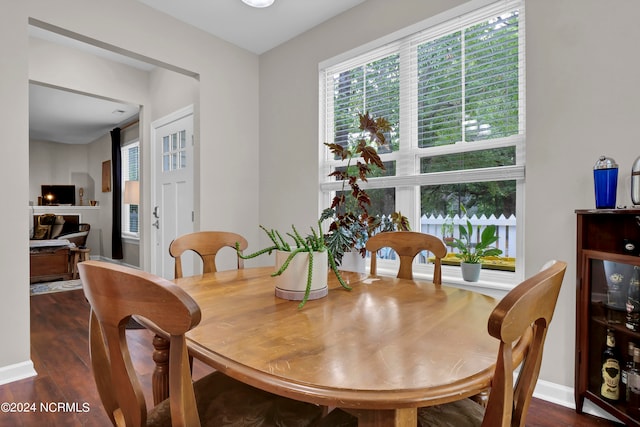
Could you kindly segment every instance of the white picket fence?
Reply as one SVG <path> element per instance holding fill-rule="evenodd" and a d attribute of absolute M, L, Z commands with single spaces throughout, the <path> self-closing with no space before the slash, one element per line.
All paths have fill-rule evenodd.
<path fill-rule="evenodd" d="M 474 230 L 472 240 L 479 239 L 482 232 L 487 225 L 496 225 L 498 240 L 494 245 L 504 252 L 500 256 L 507 257 L 516 257 L 516 217 L 512 215 L 508 218 L 502 215 L 496 218 L 494 214 L 489 217 L 483 215 L 479 217 L 473 216 L 469 218 Z M 435 235 L 441 238 L 448 237 L 443 235 L 443 224 L 448 223 L 453 223 L 453 237 L 459 237 L 459 224 L 466 226 L 467 216 L 460 217 L 456 214 L 453 218 L 441 216 L 430 216 L 422 215 L 420 222 L 420 231 L 424 233 Z M 448 247 L 449 252 L 457 252 L 457 250 Z"/>

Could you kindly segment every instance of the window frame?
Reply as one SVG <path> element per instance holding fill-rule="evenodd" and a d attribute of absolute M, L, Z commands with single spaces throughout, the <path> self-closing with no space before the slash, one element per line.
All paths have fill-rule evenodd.
<path fill-rule="evenodd" d="M 499 289 L 509 289 L 524 279 L 524 224 L 525 158 L 526 132 L 525 123 L 526 101 L 525 60 L 524 56 L 525 20 L 524 0 L 499 1 L 475 0 L 323 62 L 319 63 L 319 131 L 319 196 L 321 210 L 330 204 L 334 192 L 342 189 L 342 182 L 332 181 L 328 176 L 334 168 L 347 165 L 345 161 L 333 159 L 323 143 L 333 141 L 333 116 L 334 112 L 333 87 L 327 88 L 328 74 L 332 75 L 378 60 L 394 53 L 400 53 L 400 68 L 416 54 L 418 45 L 426 40 L 434 39 L 484 19 L 489 19 L 501 13 L 517 9 L 519 13 L 519 83 L 518 88 L 519 102 L 518 113 L 520 130 L 517 134 L 486 141 L 465 142 L 434 147 L 419 147 L 417 135 L 417 109 L 412 106 L 417 92 L 417 78 L 413 76 L 408 78 L 401 74 L 399 107 L 400 111 L 400 146 L 398 151 L 380 154 L 382 162 L 395 161 L 398 175 L 369 178 L 369 182 L 360 184 L 363 189 L 384 188 L 395 188 L 396 198 L 396 208 L 408 217 L 414 230 L 420 229 L 420 186 L 472 182 L 516 180 L 516 266 L 515 273 L 483 269 L 480 285 Z M 514 165 L 490 168 L 431 173 L 420 173 L 420 158 L 504 147 L 515 147 L 516 161 Z M 443 279 L 449 283 L 472 285 L 462 281 L 458 267 L 443 266 Z M 414 270 L 416 276 L 432 277 L 433 265 L 415 263 Z M 397 261 L 378 260 L 379 270 L 393 272 L 397 269 Z"/>

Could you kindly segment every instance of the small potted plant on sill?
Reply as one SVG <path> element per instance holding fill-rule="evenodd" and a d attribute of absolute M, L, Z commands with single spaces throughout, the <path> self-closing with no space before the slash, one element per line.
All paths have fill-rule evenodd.
<path fill-rule="evenodd" d="M 447 214 L 441 227 L 442 237 L 444 242 L 446 246 L 451 246 L 455 240 L 453 236 L 454 234 L 454 228 L 453 217 L 449 214 Z"/>
<path fill-rule="evenodd" d="M 327 285 L 328 267 L 332 270 L 343 288 L 351 290 L 350 286 L 346 284 L 337 268 L 333 255 L 325 243 L 320 220 L 317 231 L 311 227 L 311 233 L 304 237 L 292 225 L 292 233 L 285 233 L 293 240 L 295 247 L 287 242 L 277 230 L 268 230 L 264 227 L 260 226 L 266 233 L 273 244 L 252 254 L 245 255 L 240 251 L 239 243 L 235 243 L 238 256 L 244 259 L 250 259 L 266 253 L 270 254 L 275 251 L 276 255 L 275 267 L 276 271 L 270 276 L 278 278 L 275 292 L 278 297 L 291 300 L 301 300 L 298 307 L 302 308 L 309 299 L 317 299 L 326 296 L 328 291 Z"/>
<path fill-rule="evenodd" d="M 374 118 L 368 113 L 359 114 L 359 122 L 360 136 L 354 142 L 347 145 L 324 143 L 334 156 L 343 160 L 347 160 L 346 168 L 338 168 L 329 175 L 342 182 L 342 190 L 335 195 L 330 206 L 321 213 L 320 221 L 330 220 L 327 234 L 325 238 L 327 247 L 330 249 L 336 264 L 340 265 L 345 253 L 355 250 L 359 252 L 362 257 L 366 255 L 365 245 L 368 238 L 377 232 L 401 230 L 410 231 L 409 220 L 399 212 L 392 213 L 390 217 L 369 214 L 371 200 L 367 191 L 360 187 L 359 183 L 366 182 L 375 169 L 385 172 L 385 167 L 378 153 L 378 148 L 388 144 L 384 133 L 391 131 L 391 124 L 384 118 L 380 117 Z M 350 191 L 345 191 L 348 184 Z"/>
<path fill-rule="evenodd" d="M 473 227 L 469 219 L 467 217 L 466 226 L 459 224 L 459 238 L 454 239 L 452 246 L 460 251 L 454 255 L 461 259 L 461 270 L 464 281 L 474 282 L 478 281 L 480 272 L 482 266 L 481 262 L 483 257 L 500 255 L 503 251 L 495 247 L 490 246 L 498 240 L 495 225 L 489 225 L 482 231 L 479 242 L 472 243 Z M 465 215 L 467 211 L 463 208 Z"/>

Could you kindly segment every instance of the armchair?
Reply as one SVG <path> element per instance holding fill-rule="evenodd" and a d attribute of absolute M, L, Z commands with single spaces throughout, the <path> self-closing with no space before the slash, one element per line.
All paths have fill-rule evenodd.
<path fill-rule="evenodd" d="M 41 240 L 54 239 L 61 233 L 64 227 L 65 221 L 64 217 L 62 215 L 48 214 L 44 214 L 34 217 L 34 227 L 32 239 Z"/>
<path fill-rule="evenodd" d="M 54 239 L 65 239 L 70 241 L 68 242 L 75 244 L 76 247 L 81 248 L 85 247 L 88 236 L 90 229 L 90 224 L 84 223 L 80 223 L 78 226 L 78 231 L 59 235 Z"/>
<path fill-rule="evenodd" d="M 77 263 L 84 260 L 88 259 L 89 249 L 86 249 L 87 238 L 90 230 L 90 225 L 85 223 L 78 223 L 78 217 L 49 214 L 45 214 L 34 217 L 34 234 L 30 243 L 30 283 L 60 279 L 67 280 L 77 277 Z"/>

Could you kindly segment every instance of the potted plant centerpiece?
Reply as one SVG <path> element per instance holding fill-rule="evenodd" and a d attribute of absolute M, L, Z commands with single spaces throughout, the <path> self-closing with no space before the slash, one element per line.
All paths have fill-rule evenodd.
<path fill-rule="evenodd" d="M 266 253 L 270 254 L 276 251 L 275 272 L 270 276 L 278 278 L 275 294 L 279 297 L 291 300 L 301 300 L 298 308 L 302 308 L 308 299 L 317 299 L 326 296 L 328 291 L 327 287 L 328 267 L 333 271 L 342 287 L 351 291 L 351 286 L 346 284 L 337 268 L 334 257 L 330 250 L 325 243 L 320 220 L 317 231 L 311 227 L 311 233 L 304 237 L 292 225 L 292 232 L 286 233 L 293 241 L 294 245 L 287 242 L 278 230 L 269 230 L 261 226 L 271 240 L 272 245 L 251 254 L 245 255 L 240 251 L 239 244 L 235 243 L 238 256 L 244 259 L 250 259 Z"/>
<path fill-rule="evenodd" d="M 467 217 L 466 226 L 459 224 L 459 238 L 454 239 L 452 246 L 460 251 L 454 255 L 461 259 L 461 266 L 462 276 L 465 281 L 474 282 L 478 281 L 480 272 L 482 265 L 481 263 L 482 257 L 500 255 L 503 251 L 495 247 L 490 246 L 498 240 L 495 225 L 488 225 L 482 232 L 480 236 L 480 240 L 472 243 L 473 227 L 469 219 Z M 463 210 L 466 214 L 464 207 Z"/>
<path fill-rule="evenodd" d="M 385 171 L 385 167 L 378 153 L 378 148 L 388 145 L 385 134 L 391 130 L 391 124 L 383 117 L 374 118 L 368 113 L 359 114 L 359 136 L 345 145 L 333 143 L 324 143 L 335 158 L 348 161 L 345 168 L 337 168 L 329 175 L 342 182 L 342 190 L 336 193 L 330 206 L 321 213 L 320 221 L 329 220 L 328 232 L 325 237 L 326 243 L 332 254 L 336 264 L 340 265 L 345 254 L 351 251 L 358 251 L 363 258 L 366 254 L 365 245 L 368 238 L 377 232 L 400 230 L 410 231 L 409 220 L 399 212 L 394 212 L 390 217 L 369 214 L 371 199 L 368 192 L 359 185 L 368 181 L 368 177 L 373 174 L 374 170 Z"/>

